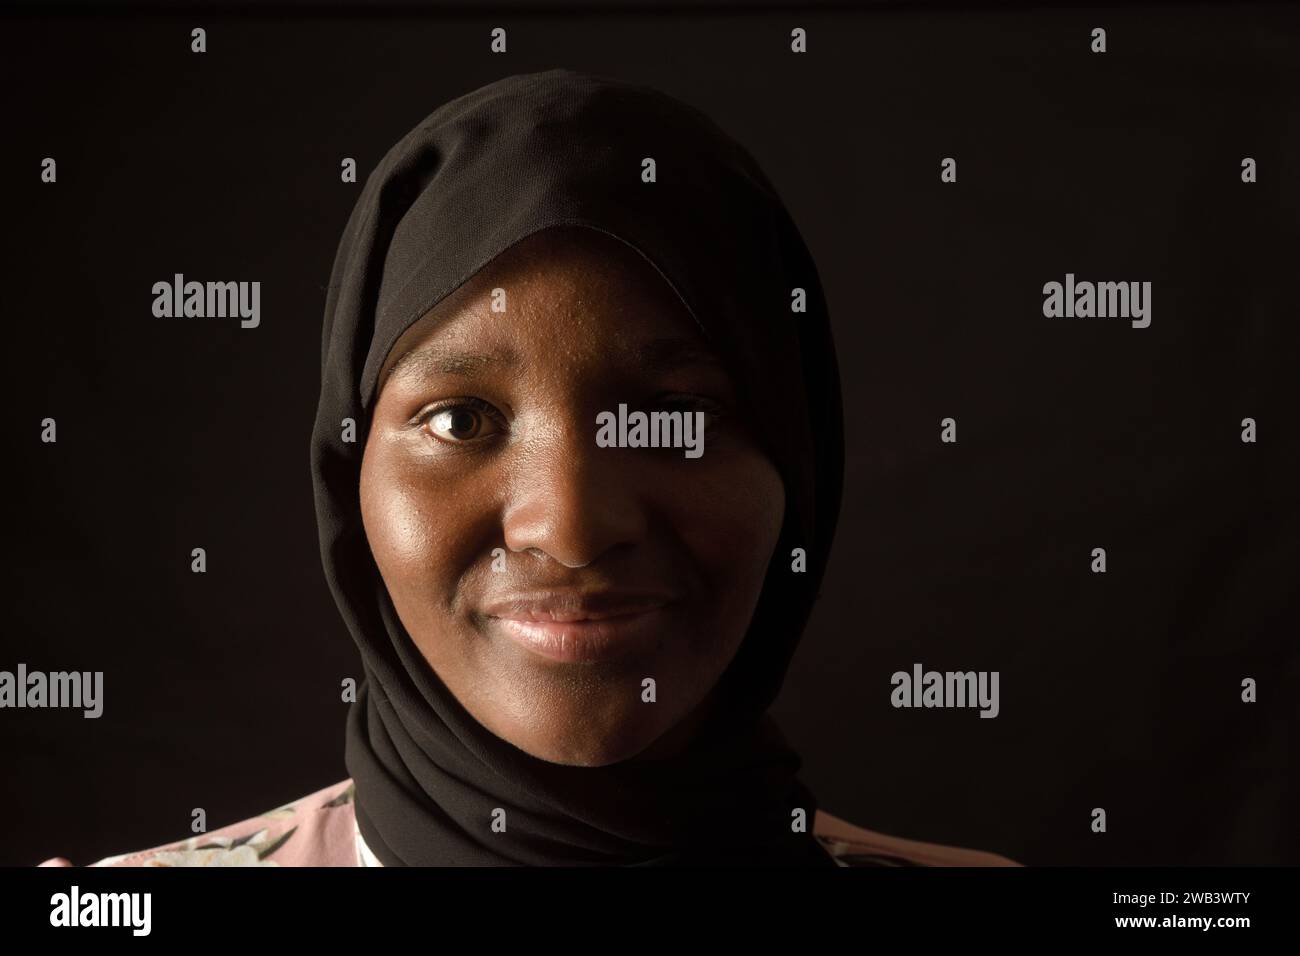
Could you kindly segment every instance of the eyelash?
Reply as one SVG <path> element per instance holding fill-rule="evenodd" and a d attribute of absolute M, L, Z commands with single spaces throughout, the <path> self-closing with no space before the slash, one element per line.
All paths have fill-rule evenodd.
<path fill-rule="evenodd" d="M 656 408 L 679 409 L 685 411 L 699 411 L 704 413 L 710 420 L 707 427 L 711 427 L 714 422 L 725 414 L 725 408 L 721 403 L 702 396 L 670 394 L 663 396 L 656 400 Z"/>
<path fill-rule="evenodd" d="M 702 411 L 708 418 L 705 431 L 711 431 L 715 422 L 726 414 L 726 409 L 721 403 L 702 396 L 672 393 L 660 396 L 652 403 L 655 409 L 679 409 L 685 411 Z M 433 417 L 447 410 L 468 407 L 502 425 L 507 424 L 503 415 L 488 402 L 474 397 L 462 397 L 447 400 L 422 410 L 410 423 L 425 428 Z M 488 435 L 457 441 L 452 441 L 433 435 L 433 439 L 443 444 L 465 446 L 493 437 Z"/>
<path fill-rule="evenodd" d="M 493 420 L 499 425 L 506 425 L 504 417 L 490 404 L 480 399 L 472 397 L 463 397 L 447 400 L 421 411 L 412 422 L 424 429 L 434 416 L 448 410 L 460 408 L 469 408 Z M 433 439 L 443 444 L 465 446 L 493 436 L 488 435 L 457 441 L 445 439 L 433 434 Z"/>

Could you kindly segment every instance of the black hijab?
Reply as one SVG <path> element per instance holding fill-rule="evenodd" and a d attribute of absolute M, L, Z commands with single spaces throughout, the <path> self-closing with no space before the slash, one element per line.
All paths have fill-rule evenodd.
<path fill-rule="evenodd" d="M 323 331 L 321 392 L 312 439 L 312 464 L 322 557 L 329 586 L 362 655 L 364 679 L 347 721 L 345 760 L 356 787 L 356 814 L 362 836 L 384 865 L 834 864 L 812 836 L 816 799 L 796 777 L 801 761 L 765 712 L 775 697 L 817 594 L 840 506 L 843 444 L 839 383 L 822 287 L 807 248 L 773 187 L 748 153 L 701 112 L 657 91 L 603 77 L 555 69 L 501 79 L 444 104 L 395 145 L 368 178 L 340 241 L 328 291 Z M 750 629 L 718 687 L 722 704 L 684 754 L 667 760 L 625 762 L 598 768 L 563 766 L 534 758 L 484 728 L 461 706 L 420 654 L 395 613 L 360 522 L 359 475 L 378 372 L 397 337 L 497 255 L 537 230 L 563 225 L 594 228 L 628 244 L 648 260 L 673 288 L 730 370 L 767 453 L 784 478 L 787 506 L 784 525 Z M 490 832 L 495 807 L 507 810 L 507 833 Z M 657 182 L 642 182 L 645 157 L 655 158 Z M 795 547 L 806 552 L 806 572 L 791 571 Z M 795 807 L 806 811 L 806 832 L 791 827 Z M 792 310 L 796 288 L 803 290 L 807 310 Z M 343 440 L 347 419 L 355 422 L 355 441 Z"/>

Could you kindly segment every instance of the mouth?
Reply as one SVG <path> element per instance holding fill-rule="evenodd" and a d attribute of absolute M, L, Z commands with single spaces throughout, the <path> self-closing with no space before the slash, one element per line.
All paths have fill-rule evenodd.
<path fill-rule="evenodd" d="M 495 630 L 525 650 L 548 660 L 566 663 L 594 663 L 616 659 L 648 648 L 667 632 L 667 608 L 674 602 L 671 597 L 660 595 L 604 592 L 584 595 L 555 593 L 515 599 L 492 605 L 485 609 L 485 616 Z"/>

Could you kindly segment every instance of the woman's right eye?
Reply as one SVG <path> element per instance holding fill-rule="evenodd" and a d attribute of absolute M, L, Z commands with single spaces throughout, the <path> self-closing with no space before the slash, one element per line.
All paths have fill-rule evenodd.
<path fill-rule="evenodd" d="M 419 419 L 439 441 L 455 444 L 463 443 L 486 437 L 494 433 L 492 429 L 496 422 L 497 413 L 486 403 L 476 399 L 456 399 L 427 410 Z"/>

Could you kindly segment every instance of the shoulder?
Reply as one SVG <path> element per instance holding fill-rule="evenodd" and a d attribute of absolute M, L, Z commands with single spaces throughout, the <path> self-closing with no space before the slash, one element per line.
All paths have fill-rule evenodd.
<path fill-rule="evenodd" d="M 813 827 L 814 835 L 840 866 L 1021 866 L 1014 861 L 991 852 L 906 839 L 857 827 L 819 809 L 815 814 Z"/>
<path fill-rule="evenodd" d="M 273 810 L 205 834 L 143 850 L 113 856 L 88 864 L 93 867 L 283 866 L 360 866 L 355 828 L 353 780 L 345 779 Z M 989 852 L 911 840 L 858 827 L 819 809 L 814 816 L 814 835 L 840 866 L 1019 866 L 1013 860 Z M 74 866 L 67 858 L 55 857 L 38 864 L 43 867 Z"/>
<path fill-rule="evenodd" d="M 94 867 L 283 866 L 358 866 L 353 804 L 354 787 L 352 779 L 345 779 L 280 807 L 220 829 L 156 847 L 109 857 L 90 864 Z M 72 862 L 62 856 L 43 861 L 39 866 L 74 866 Z"/>

